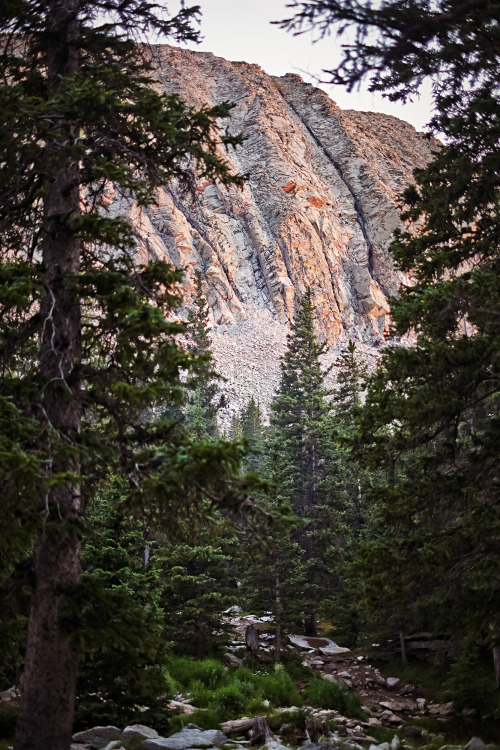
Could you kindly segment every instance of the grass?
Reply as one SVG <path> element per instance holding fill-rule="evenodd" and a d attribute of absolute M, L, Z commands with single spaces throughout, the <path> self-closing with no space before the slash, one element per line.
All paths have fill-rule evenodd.
<path fill-rule="evenodd" d="M 327 681 L 318 677 L 313 677 L 307 684 L 304 691 L 304 696 L 307 702 L 315 707 L 335 710 L 345 715 L 362 719 L 366 718 L 361 708 L 361 703 L 358 697 L 341 686 L 333 682 Z"/>
<path fill-rule="evenodd" d="M 169 665 L 169 675 L 176 687 L 197 709 L 196 713 L 186 716 L 172 717 L 171 730 L 178 731 L 184 723 L 193 722 L 204 728 L 216 728 L 224 721 L 244 716 L 266 715 L 272 716 L 276 707 L 301 707 L 305 702 L 319 708 L 335 709 L 349 716 L 363 718 L 359 700 L 342 687 L 314 676 L 311 670 L 299 669 L 296 664 L 271 666 L 267 668 L 260 667 L 255 670 L 245 667 L 230 669 L 213 659 L 197 660 L 177 657 Z M 297 686 L 305 682 L 305 688 L 302 695 Z"/>

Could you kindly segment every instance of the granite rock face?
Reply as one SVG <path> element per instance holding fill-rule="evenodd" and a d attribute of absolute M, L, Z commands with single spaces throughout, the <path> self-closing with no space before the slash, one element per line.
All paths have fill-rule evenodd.
<path fill-rule="evenodd" d="M 228 378 L 226 391 L 242 405 L 251 394 L 258 396 L 264 407 L 279 379 L 278 358 L 284 349 L 287 329 L 302 293 L 311 286 L 318 317 L 318 331 L 335 348 L 351 337 L 372 352 L 385 339 L 389 312 L 388 297 L 396 292 L 399 281 L 387 252 L 388 242 L 399 221 L 397 201 L 414 168 L 426 164 L 437 145 L 406 123 L 387 115 L 341 110 L 325 93 L 292 74 L 279 78 L 269 76 L 257 66 L 241 62 L 229 62 L 216 56 L 164 45 L 153 47 L 159 88 L 179 95 L 195 108 L 230 101 L 235 104 L 230 120 L 222 125 L 232 132 L 242 132 L 246 139 L 241 147 L 225 155 L 236 171 L 250 175 L 243 190 L 200 182 L 194 197 L 171 185 L 159 191 L 158 205 L 145 211 L 131 209 L 139 238 L 138 259 L 162 258 L 185 270 L 185 298 L 188 306 L 194 290 L 193 269 L 200 268 L 206 283 L 206 296 L 213 315 L 214 353 L 222 374 Z"/>

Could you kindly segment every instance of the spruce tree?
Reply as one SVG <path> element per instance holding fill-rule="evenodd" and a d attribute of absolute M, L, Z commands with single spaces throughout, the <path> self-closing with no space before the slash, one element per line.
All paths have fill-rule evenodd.
<path fill-rule="evenodd" d="M 216 439 L 219 435 L 217 416 L 218 410 L 223 404 L 223 398 L 220 394 L 217 379 L 217 374 L 213 371 L 211 358 L 212 350 L 209 323 L 210 312 L 203 291 L 203 278 L 200 269 L 195 269 L 195 290 L 194 307 L 188 312 L 188 321 L 187 332 L 190 339 L 190 346 L 205 364 L 205 371 L 197 373 L 197 378 L 192 390 L 188 393 L 186 408 L 186 423 L 191 434 L 198 439 Z"/>
<path fill-rule="evenodd" d="M 80 609 L 79 635 L 81 644 L 80 668 L 76 686 L 77 698 L 76 725 L 81 728 L 105 724 L 125 725 L 139 719 L 144 723 L 154 716 L 157 723 L 162 712 L 165 725 L 164 697 L 168 690 L 165 674 L 167 654 L 167 639 L 164 632 L 164 615 L 161 604 L 163 590 L 162 571 L 156 560 L 145 565 L 143 525 L 127 511 L 123 489 L 110 483 L 86 511 L 86 530 L 82 554 L 82 585 L 75 603 Z"/>
<path fill-rule="evenodd" d="M 179 505 L 196 504 L 202 517 L 206 496 L 234 510 L 241 501 L 238 476 L 241 448 L 227 444 L 200 445 L 173 434 L 168 419 L 148 420 L 152 407 L 181 400 L 183 373 L 197 371 L 196 358 L 177 345 L 174 337 L 185 329 L 168 318 L 180 301 L 173 290 L 181 275 L 159 261 L 142 268 L 134 262 L 135 232 L 124 217 L 106 211 L 108 191 L 144 206 L 155 201 L 156 188 L 174 177 L 192 183 L 193 174 L 241 184 L 218 156 L 219 143 L 235 144 L 238 139 L 216 136 L 216 119 L 229 113 L 228 105 L 194 111 L 176 97 L 159 94 L 151 83 L 151 49 L 134 41 L 139 33 L 184 40 L 198 38 L 192 24 L 198 9 L 183 8 L 172 18 L 156 5 L 136 0 L 125 3 L 115 0 L 14 0 L 0 9 L 0 249 L 0 346 L 1 522 L 7 531 L 2 553 L 34 542 L 34 580 L 16 749 L 68 750 L 71 736 L 78 654 L 70 605 L 79 590 L 82 506 L 95 492 L 98 477 L 110 471 L 127 478 L 130 504 L 176 525 Z"/>
<path fill-rule="evenodd" d="M 198 532 L 188 543 L 159 543 L 154 555 L 154 561 L 162 570 L 163 587 L 161 601 L 164 612 L 164 637 L 172 643 L 174 650 L 183 655 L 188 654 L 201 658 L 223 646 L 229 638 L 229 626 L 224 621 L 224 612 L 235 603 L 236 587 L 233 560 L 235 539 L 220 525 L 219 534 Z"/>
<path fill-rule="evenodd" d="M 252 470 L 261 470 L 263 466 L 263 453 L 265 442 L 266 431 L 264 426 L 260 407 L 253 395 L 242 411 L 240 416 L 241 436 L 247 440 L 249 453 L 245 463 L 247 469 Z"/>
<path fill-rule="evenodd" d="M 288 502 L 297 516 L 304 521 L 295 535 L 303 551 L 308 581 L 304 596 L 304 606 L 306 610 L 305 628 L 308 635 L 317 635 L 316 617 L 318 605 L 325 595 L 324 587 L 333 577 L 333 571 L 329 569 L 329 563 L 336 564 L 330 555 L 336 542 L 337 526 L 343 512 L 343 500 L 331 492 L 333 485 L 331 405 L 327 400 L 327 391 L 324 384 L 327 373 L 322 367 L 320 358 L 326 350 L 326 343 L 318 343 L 314 329 L 314 311 L 311 291 L 309 288 L 300 303 L 288 340 L 288 346 L 281 363 L 281 382 L 272 407 L 269 454 L 270 477 L 277 484 L 277 502 Z M 333 544 L 318 545 L 319 517 L 328 512 L 330 519 L 329 537 Z"/>

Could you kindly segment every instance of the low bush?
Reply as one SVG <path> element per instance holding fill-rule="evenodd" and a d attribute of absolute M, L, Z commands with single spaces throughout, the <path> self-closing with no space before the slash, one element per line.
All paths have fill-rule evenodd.
<path fill-rule="evenodd" d="M 269 702 L 275 706 L 298 706 L 302 704 L 302 699 L 291 677 L 285 670 L 283 665 L 276 665 L 274 672 L 261 674 L 259 679 L 258 686 L 263 698 L 269 700 Z"/>
<path fill-rule="evenodd" d="M 222 685 L 228 683 L 228 669 L 220 662 L 214 659 L 205 659 L 198 661 L 191 659 L 180 657 L 169 660 L 168 671 L 172 678 L 184 688 L 188 687 L 193 681 L 199 681 L 207 688 L 213 690 Z"/>
<path fill-rule="evenodd" d="M 342 686 L 336 683 L 317 677 L 312 677 L 306 685 L 304 692 L 304 696 L 307 702 L 316 707 L 326 709 L 335 710 L 345 715 L 355 717 L 362 718 L 363 714 L 360 701 L 354 694 L 349 692 Z"/>

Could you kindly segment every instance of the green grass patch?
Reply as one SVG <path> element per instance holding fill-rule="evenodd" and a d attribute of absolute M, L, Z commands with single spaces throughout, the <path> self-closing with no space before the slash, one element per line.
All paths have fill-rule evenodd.
<path fill-rule="evenodd" d="M 359 698 L 347 690 L 342 686 L 330 681 L 318 677 L 314 677 L 309 680 L 304 690 L 304 697 L 306 701 L 314 707 L 335 710 L 347 716 L 363 719 L 364 715 Z"/>

